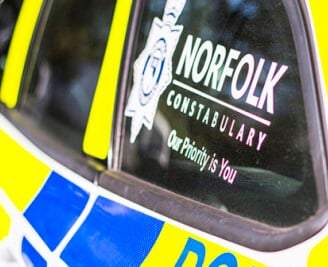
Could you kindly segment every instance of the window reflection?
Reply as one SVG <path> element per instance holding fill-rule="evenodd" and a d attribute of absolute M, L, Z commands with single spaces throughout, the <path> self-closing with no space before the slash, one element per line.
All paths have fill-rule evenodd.
<path fill-rule="evenodd" d="M 173 57 L 172 81 L 160 98 L 154 124 L 150 131 L 144 126 L 133 145 L 129 140 L 131 120 L 127 117 L 125 127 L 127 135 L 122 147 L 123 154 L 122 168 L 126 171 L 180 194 L 221 209 L 276 226 L 289 226 L 304 220 L 316 212 L 317 204 L 309 136 L 295 45 L 287 14 L 281 1 L 230 0 L 212 1 L 187 1 L 183 11 L 177 23 L 184 26 L 183 31 Z M 154 16 L 161 18 L 164 5 L 156 2 L 145 6 L 135 60 L 144 48 Z M 253 60 L 254 68 L 250 81 L 256 81 L 252 97 L 259 102 L 251 102 L 248 98 L 250 89 L 238 97 L 232 96 L 232 87 L 242 88 L 250 67 L 250 63 L 239 70 L 239 75 L 234 82 L 233 77 L 240 62 L 247 55 Z M 213 74 L 219 80 L 225 71 L 224 67 L 230 52 L 235 54 L 229 66 L 232 70 L 230 78 L 228 74 L 219 90 L 211 88 L 211 84 L 203 79 L 198 80 L 199 74 L 204 67 L 211 64 L 217 73 Z M 225 57 L 221 66 L 216 69 L 213 59 L 218 44 L 221 48 Z M 263 90 L 275 78 L 274 89 L 260 100 Z M 181 71 L 177 70 L 186 48 L 187 55 Z M 160 164 L 159 155 L 166 155 L 166 165 Z M 192 51 L 205 51 L 202 56 L 192 56 Z M 267 122 L 263 123 L 253 119 L 253 115 Z M 271 100 L 272 108 L 267 107 Z M 257 69 L 259 76 L 255 79 Z M 190 65 L 190 72 L 186 71 Z"/>
<path fill-rule="evenodd" d="M 33 62 L 33 55 L 29 66 L 34 69 L 30 75 L 32 78 L 30 83 L 25 84 L 25 97 L 22 104 L 25 111 L 32 116 L 36 123 L 62 142 L 80 151 L 82 146 L 82 140 L 93 96 L 101 66 L 115 5 L 115 1 L 72 1 L 63 0 L 59 1 L 53 1 L 48 18 L 43 18 L 47 22 L 43 33 L 40 27 L 36 41 L 41 38 L 40 47 L 36 47 L 37 60 L 35 66 L 31 66 Z"/>
<path fill-rule="evenodd" d="M 10 41 L 12 36 L 13 30 L 15 25 L 22 1 L 18 0 L 0 0 L 0 85 L 1 83 L 2 77 L 4 69 L 8 51 Z"/>

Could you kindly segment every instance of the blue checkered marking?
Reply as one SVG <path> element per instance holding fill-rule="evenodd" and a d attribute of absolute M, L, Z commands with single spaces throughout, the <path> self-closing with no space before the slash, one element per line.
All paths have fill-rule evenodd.
<path fill-rule="evenodd" d="M 55 172 L 52 172 L 39 193 L 24 213 L 25 217 L 48 246 L 50 250 L 54 250 L 75 222 L 82 212 L 89 198 L 89 194 L 71 182 L 61 176 Z"/>
<path fill-rule="evenodd" d="M 47 263 L 46 262 L 35 248 L 28 242 L 26 238 L 23 238 L 22 245 L 22 249 L 23 259 L 26 264 L 26 266 L 30 266 L 47 267 Z"/>
<path fill-rule="evenodd" d="M 159 235 L 164 223 L 156 219 L 103 197 L 98 197 L 88 217 L 63 252 L 61 258 L 70 266 L 91 266 L 95 267 L 104 266 L 139 266 L 144 260 L 149 253 Z"/>

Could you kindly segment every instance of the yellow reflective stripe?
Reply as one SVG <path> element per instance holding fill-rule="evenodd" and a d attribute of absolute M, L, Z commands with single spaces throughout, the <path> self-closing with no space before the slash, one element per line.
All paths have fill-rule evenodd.
<path fill-rule="evenodd" d="M 119 75 L 121 59 L 122 58 L 124 43 L 132 4 L 132 0 L 118 0 L 116 4 L 114 15 L 104 58 L 102 67 L 89 117 L 83 144 L 83 148 L 84 152 L 92 156 L 102 159 L 106 159 L 109 149 L 115 101 L 116 92 Z"/>
<path fill-rule="evenodd" d="M 324 266 L 327 262 L 328 241 L 328 237 L 325 238 L 325 239 L 316 246 L 314 248 L 311 252 L 309 258 L 307 266 L 310 267 Z"/>
<path fill-rule="evenodd" d="M 231 253 L 237 260 L 238 266 L 261 267 L 266 266 L 237 253 L 232 251 L 219 245 L 185 231 L 167 223 L 163 227 L 163 228 L 154 246 L 141 266 L 143 267 L 162 266 L 175 266 L 184 250 L 188 240 L 193 239 L 195 243 L 200 245 L 200 247 L 204 248 L 204 258 L 200 257 L 201 253 L 198 254 L 194 252 L 188 253 L 186 258 L 183 262 L 183 266 L 210 266 L 210 264 L 224 253 Z"/>
<path fill-rule="evenodd" d="M 326 1 L 311 0 L 309 1 L 315 28 L 317 42 L 318 42 L 319 51 L 321 59 L 325 81 L 327 93 L 328 96 L 328 49 L 327 26 L 326 26 L 328 21 L 327 18 L 328 2 Z"/>
<path fill-rule="evenodd" d="M 23 1 L 21 9 L 12 39 L 11 43 L 10 48 L 6 62 L 0 93 L 0 99 L 10 108 L 14 108 L 17 103 L 19 95 L 21 81 L 23 73 L 25 63 L 30 44 L 33 34 L 43 2 L 42 0 L 35 0 L 31 1 Z"/>
<path fill-rule="evenodd" d="M 17 208 L 19 211 L 24 211 L 44 183 L 50 172 L 50 168 L 42 163 L 18 144 L 4 132 L 0 130 L 0 186 L 5 192 Z M 7 235 L 9 228 L 9 219 L 0 205 L 0 240 Z"/>

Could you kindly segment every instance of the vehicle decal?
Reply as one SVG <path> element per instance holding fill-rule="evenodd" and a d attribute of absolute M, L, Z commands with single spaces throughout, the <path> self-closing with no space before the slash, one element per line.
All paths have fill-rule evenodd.
<path fill-rule="evenodd" d="M 240 51 L 232 48 L 228 49 L 224 45 L 214 43 L 210 40 L 203 40 L 188 33 L 183 41 L 183 47 L 175 71 L 175 76 L 169 89 L 164 104 L 168 108 L 174 111 L 184 120 L 191 120 L 198 121 L 200 126 L 205 126 L 227 139 L 233 144 L 237 142 L 244 148 L 260 153 L 266 148 L 266 144 L 271 142 L 269 132 L 275 118 L 275 98 L 281 81 L 288 72 L 289 66 L 263 58 L 257 60 L 253 54 L 249 53 L 244 54 Z M 201 172 L 210 174 L 233 186 L 240 176 L 240 172 L 232 166 L 239 166 L 235 159 L 231 159 L 227 153 L 218 149 L 214 150 L 203 141 L 195 139 L 182 128 L 175 127 L 170 132 L 167 138 L 167 147 L 173 152 L 194 163 Z M 129 102 L 134 95 L 134 103 L 138 98 L 133 87 Z M 254 90 L 261 85 L 260 94 L 256 95 Z M 213 92 L 217 95 L 223 93 L 224 97 L 214 97 Z M 241 75 L 241 69 L 247 70 L 246 75 Z M 134 141 L 133 130 L 131 130 L 131 141 Z M 221 77 L 217 76 L 221 68 Z M 253 108 L 250 110 L 245 108 L 245 106 Z M 199 89 L 205 87 L 207 91 Z M 138 111 L 138 116 L 143 113 Z M 233 68 L 232 62 L 236 62 Z M 134 128 L 132 120 L 132 129 Z M 260 115 L 256 109 L 260 111 Z"/>
<path fill-rule="evenodd" d="M 8 107 L 12 108 L 16 106 L 18 100 L 21 82 L 25 64 L 26 59 L 32 38 L 38 19 L 41 8 L 43 4 L 43 0 L 36 0 L 34 1 L 23 1 L 21 9 L 12 39 L 9 51 L 0 91 L 0 97 L 1 101 L 5 103 Z"/>
<path fill-rule="evenodd" d="M 163 228 L 162 232 L 149 255 L 143 263 L 141 267 L 161 266 L 159 263 L 165 262 L 165 266 L 174 266 L 178 267 L 183 266 L 195 266 L 199 267 L 206 266 L 223 266 L 232 267 L 243 266 L 256 267 L 265 266 L 240 254 L 223 247 L 178 228 L 168 223 L 166 223 Z"/>
<path fill-rule="evenodd" d="M 123 52 L 124 42 L 129 20 L 130 12 L 133 0 L 117 0 L 116 4 L 108 41 L 98 82 L 95 93 L 83 142 L 83 151 L 88 154 L 97 158 L 104 159 L 107 157 L 109 148 L 112 129 L 112 124 L 114 112 L 114 105 L 116 97 L 116 93 Z"/>
<path fill-rule="evenodd" d="M 132 117 L 130 141 L 134 143 L 143 125 L 145 125 L 149 130 L 152 129 L 154 119 L 160 97 L 172 80 L 172 58 L 177 44 L 183 29 L 182 25 L 175 25 L 184 7 L 186 0 L 181 0 L 177 1 L 171 0 L 167 0 L 162 20 L 156 17 L 153 21 L 144 50 L 141 53 L 134 64 L 134 82 L 125 111 L 125 116 Z"/>
<path fill-rule="evenodd" d="M 161 231 L 163 222 L 104 197 L 99 196 L 96 201 L 89 215 L 76 234 L 63 252 L 61 258 L 70 266 L 139 266 L 148 254 Z"/>
<path fill-rule="evenodd" d="M 160 233 L 164 222 L 112 200 L 97 194 L 96 198 L 89 197 L 88 188 L 94 195 L 96 187 L 92 184 L 87 188 L 83 189 L 57 173 L 53 171 L 44 185 L 23 214 L 16 209 L 4 191 L 0 189 L 0 203 L 11 217 L 12 230 L 7 237 L 6 241 L 10 250 L 19 263 L 23 263 L 27 266 L 82 266 L 139 266 L 149 253 Z M 91 209 L 86 208 L 87 202 L 91 204 Z M 87 210 L 86 216 L 81 216 Z"/>
<path fill-rule="evenodd" d="M 0 160 L 1 164 L 0 173 L 0 188 L 6 192 L 19 211 L 23 212 L 27 207 L 30 202 L 40 189 L 50 172 L 50 168 L 34 157 L 30 153 L 20 146 L 10 137 L 0 129 Z M 8 234 L 9 228 L 9 218 L 0 207 L 0 240 Z"/>
<path fill-rule="evenodd" d="M 45 259 L 40 254 L 26 238 L 23 238 L 22 245 L 22 250 L 23 258 L 24 258 L 26 262 L 27 260 L 26 265 L 30 266 L 47 267 L 47 263 Z"/>
<path fill-rule="evenodd" d="M 73 183 L 62 177 L 57 172 L 52 172 L 51 174 L 42 188 L 31 204 L 24 213 L 25 217 L 51 250 L 55 249 L 77 219 L 81 214 L 89 198 L 89 193 L 77 186 Z"/>
<path fill-rule="evenodd" d="M 33 266 L 33 263 L 42 261 L 46 259 L 54 264 L 49 266 L 67 266 L 57 257 L 55 257 L 38 233 L 23 215 L 16 207 L 6 193 L 0 188 L 0 204 L 5 210 L 10 217 L 10 232 L 0 243 L 0 263 L 7 262 L 11 262 L 16 263 L 20 266 Z M 3 255 L 8 255 L 4 257 Z"/>
<path fill-rule="evenodd" d="M 198 266 L 225 264 L 232 266 L 264 266 L 234 251 L 218 245 L 174 225 L 165 218 L 117 196 L 85 180 L 54 161 L 37 149 L 22 135 L 10 130 L 12 138 L 8 136 L 7 131 L 0 130 L 0 145 L 8 149 L 9 153 L 1 153 L 1 161 L 7 163 L 12 162 L 10 167 L 0 169 L 1 173 L 0 204 L 10 218 L 11 231 L 3 233 L 4 239 L 0 241 L 0 263 L 3 248 L 9 249 L 12 257 L 23 266 L 141 266 L 185 266 L 190 262 L 195 265 L 195 254 Z M 30 185 L 35 179 L 40 181 L 34 186 L 21 208 L 17 209 L 15 201 L 30 190 Z M 8 169 L 13 175 L 14 179 L 8 187 L 2 171 Z M 12 192 L 14 184 L 17 190 L 26 186 L 25 190 Z M 0 118 L 0 122 L 5 125 L 9 124 Z M 25 161 L 22 168 L 16 167 Z M 17 143 L 17 138 L 22 140 Z M 20 146 L 24 144 L 25 149 Z"/>

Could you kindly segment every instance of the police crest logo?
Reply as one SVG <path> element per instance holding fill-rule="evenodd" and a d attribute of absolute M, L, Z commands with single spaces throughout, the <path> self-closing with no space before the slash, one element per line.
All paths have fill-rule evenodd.
<path fill-rule="evenodd" d="M 156 17 L 154 18 L 145 47 L 137 59 L 134 64 L 133 85 L 125 111 L 125 116 L 132 118 L 131 129 L 130 142 L 134 143 L 143 125 L 147 127 L 151 131 L 160 97 L 172 80 L 172 57 L 174 53 L 181 34 L 183 29 L 183 25 L 175 25 L 185 5 L 186 0 L 181 0 L 177 1 L 171 0 L 167 0 L 162 20 Z"/>

